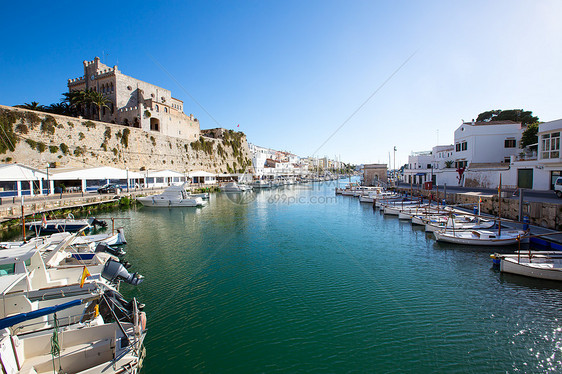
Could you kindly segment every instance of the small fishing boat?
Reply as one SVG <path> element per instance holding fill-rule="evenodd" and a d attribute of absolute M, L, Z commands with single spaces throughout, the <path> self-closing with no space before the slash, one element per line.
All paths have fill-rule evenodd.
<path fill-rule="evenodd" d="M 458 244 L 488 246 L 500 246 L 517 244 L 518 241 L 529 240 L 526 237 L 528 233 L 522 230 L 503 230 L 499 231 L 477 230 L 466 231 L 450 229 L 445 229 L 447 230 L 435 231 L 434 235 L 437 241 Z"/>
<path fill-rule="evenodd" d="M 203 206 L 205 201 L 200 197 L 195 197 L 188 192 L 185 184 L 178 186 L 170 186 L 160 194 L 136 198 L 143 206 L 150 207 L 192 207 Z"/>
<path fill-rule="evenodd" d="M 463 215 L 459 215 L 454 217 L 440 217 L 436 219 L 424 219 L 425 225 L 425 231 L 430 232 L 434 232 L 446 229 L 468 230 L 485 229 L 490 229 L 496 224 L 495 220 L 489 220 L 478 217 Z"/>
<path fill-rule="evenodd" d="M 359 197 L 359 201 L 362 203 L 373 203 L 375 199 L 376 198 L 371 197 L 367 195 L 367 196 L 362 195 L 360 196 Z"/>
<path fill-rule="evenodd" d="M 495 266 L 499 266 L 499 270 L 502 272 L 516 274 L 536 278 L 549 280 L 562 281 L 562 252 L 556 251 L 519 251 L 518 253 L 512 254 L 502 254 L 496 253 L 491 256 Z"/>

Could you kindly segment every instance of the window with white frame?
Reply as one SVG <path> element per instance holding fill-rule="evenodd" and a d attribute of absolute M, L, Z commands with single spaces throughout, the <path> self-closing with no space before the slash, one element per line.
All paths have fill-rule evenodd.
<path fill-rule="evenodd" d="M 541 135 L 541 159 L 554 159 L 560 157 L 560 132 L 554 132 L 550 133 Z"/>

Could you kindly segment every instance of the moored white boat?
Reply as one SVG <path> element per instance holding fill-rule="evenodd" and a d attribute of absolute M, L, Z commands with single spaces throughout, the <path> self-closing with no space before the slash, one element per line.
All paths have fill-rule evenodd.
<path fill-rule="evenodd" d="M 368 196 L 363 195 L 359 196 L 359 201 L 362 203 L 372 203 L 374 202 L 374 198 L 369 196 Z"/>
<path fill-rule="evenodd" d="M 150 207 L 190 207 L 203 206 L 204 204 L 202 197 L 195 197 L 191 195 L 184 185 L 178 186 L 170 186 L 160 194 L 136 198 L 143 206 Z"/>
<path fill-rule="evenodd" d="M 247 192 L 252 190 L 252 187 L 249 186 L 244 184 L 240 184 L 236 182 L 231 182 L 224 185 L 226 186 L 221 187 L 221 191 L 229 193 L 235 192 L 233 193 L 243 192 Z"/>
<path fill-rule="evenodd" d="M 520 240 L 523 241 L 528 240 L 526 231 L 518 230 L 502 230 L 500 234 L 498 231 L 478 230 L 463 231 L 461 230 L 446 229 L 446 230 L 435 231 L 434 235 L 437 241 L 457 244 L 491 246 L 514 245 Z"/>
<path fill-rule="evenodd" d="M 562 281 L 562 253 L 557 251 L 520 251 L 519 253 L 511 254 L 500 254 L 496 253 L 491 256 L 494 260 L 495 265 L 499 261 L 499 268 L 501 272 L 510 273 L 530 277 L 558 281 Z"/>

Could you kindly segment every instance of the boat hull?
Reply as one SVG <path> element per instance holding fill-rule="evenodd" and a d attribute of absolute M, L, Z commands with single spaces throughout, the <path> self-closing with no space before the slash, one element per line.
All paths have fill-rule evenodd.
<path fill-rule="evenodd" d="M 513 245 L 517 244 L 518 240 L 517 236 L 513 237 L 499 238 L 483 238 L 463 236 L 456 235 L 448 233 L 444 231 L 435 231 L 433 233 L 437 241 L 441 242 L 445 242 L 455 244 L 471 245 L 484 246 L 502 246 Z M 522 243 L 525 238 L 521 238 Z"/>
<path fill-rule="evenodd" d="M 562 281 L 562 269 L 551 266 L 540 266 L 542 265 L 547 265 L 538 263 L 534 264 L 529 264 L 528 262 L 518 263 L 516 258 L 501 258 L 500 271 L 513 274 L 542 279 L 558 281 Z"/>
<path fill-rule="evenodd" d="M 202 206 L 203 202 L 201 198 L 181 200 L 177 201 L 168 200 L 160 199 L 161 200 L 156 199 L 152 199 L 138 198 L 137 200 L 145 207 L 165 208 L 176 207 L 193 207 Z"/>

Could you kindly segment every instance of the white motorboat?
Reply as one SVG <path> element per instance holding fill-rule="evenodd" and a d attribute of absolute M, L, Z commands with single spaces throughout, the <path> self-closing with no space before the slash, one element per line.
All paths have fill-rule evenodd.
<path fill-rule="evenodd" d="M 208 192 L 203 192 L 205 193 L 194 193 L 196 194 L 190 193 L 189 195 L 190 197 L 195 198 L 199 197 L 204 200 L 208 200 L 210 196 Z"/>
<path fill-rule="evenodd" d="M 224 192 L 231 193 L 248 192 L 252 190 L 253 189 L 249 186 L 245 184 L 240 184 L 236 182 L 232 182 L 228 183 L 220 189 Z"/>
<path fill-rule="evenodd" d="M 272 187 L 270 182 L 266 180 L 259 179 L 254 181 L 251 184 L 252 187 L 256 189 L 264 189 Z"/>
<path fill-rule="evenodd" d="M 445 229 L 447 230 L 435 231 L 434 235 L 437 241 L 458 244 L 488 246 L 494 246 L 513 245 L 520 241 L 528 240 L 527 236 L 528 232 L 520 230 L 501 230 L 501 232 L 495 231 L 481 230 L 461 231 L 463 230 Z"/>
<path fill-rule="evenodd" d="M 178 186 L 170 186 L 160 194 L 136 198 L 143 206 L 152 207 L 192 207 L 203 206 L 205 201 L 200 197 L 195 197 L 191 195 L 185 185 Z"/>
<path fill-rule="evenodd" d="M 494 259 L 494 265 L 498 265 L 501 272 L 516 274 L 535 278 L 559 281 L 562 281 L 562 252 L 556 251 L 519 251 L 519 253 L 511 254 L 500 254 L 496 253 L 490 256 Z"/>
<path fill-rule="evenodd" d="M 45 237 L 35 238 L 26 243 L 20 244 L 16 243 L 1 250 L 0 265 L 0 318 L 6 318 L 18 313 L 28 312 L 81 298 L 99 294 L 109 290 L 117 292 L 120 280 L 137 286 L 144 278 L 136 273 L 131 275 L 116 257 L 105 252 L 81 251 L 75 247 L 73 241 L 77 236 L 64 233 Z M 52 327 L 53 320 L 34 320 L 26 329 L 16 324 L 19 333 Z M 84 307 L 79 305 L 63 311 L 59 317 L 64 318 L 82 313 Z M 68 318 L 68 324 L 77 322 Z"/>
<path fill-rule="evenodd" d="M 107 227 L 106 222 L 97 220 L 93 217 L 85 219 L 75 219 L 71 213 L 66 218 L 60 219 L 46 219 L 44 215 L 42 220 L 36 221 L 26 222 L 26 228 L 31 231 L 41 234 L 48 234 L 62 232 L 74 232 L 82 230 L 88 230 L 95 226 Z"/>
<path fill-rule="evenodd" d="M 146 315 L 134 298 L 129 304 L 118 294 L 110 293 L 77 299 L 24 313 L 0 320 L 0 345 L 1 349 L 0 360 L 4 373 L 100 373 L 139 373 L 145 353 L 144 342 L 146 335 Z M 17 324 L 27 330 L 33 325 L 32 320 L 52 319 L 57 321 L 52 328 L 40 330 L 27 334 L 19 334 L 13 326 Z M 59 318 L 67 309 L 86 304 L 83 314 L 73 316 L 77 322 L 62 327 L 58 324 Z"/>

